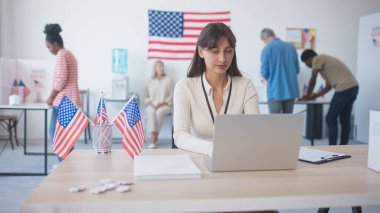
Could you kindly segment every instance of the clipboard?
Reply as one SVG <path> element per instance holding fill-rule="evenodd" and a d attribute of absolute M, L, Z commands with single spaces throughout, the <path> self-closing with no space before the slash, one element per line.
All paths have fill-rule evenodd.
<path fill-rule="evenodd" d="M 302 147 L 301 146 L 298 159 L 301 161 L 307 162 L 315 164 L 321 164 L 337 160 L 342 159 L 349 158 L 352 156 L 351 155 L 340 153 L 324 151 L 313 149 Z"/>

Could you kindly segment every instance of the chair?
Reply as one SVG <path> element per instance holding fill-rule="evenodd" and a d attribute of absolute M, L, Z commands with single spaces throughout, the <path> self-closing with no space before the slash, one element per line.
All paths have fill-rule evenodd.
<path fill-rule="evenodd" d="M 84 90 L 80 90 L 80 93 L 81 107 L 84 113 L 89 117 L 89 101 L 90 93 L 89 89 L 82 89 Z M 91 134 L 90 125 L 87 125 L 87 126 L 84 133 L 85 139 L 85 144 L 87 144 L 87 134 L 90 141 L 91 140 L 92 140 Z"/>
<path fill-rule="evenodd" d="M 0 115 L 0 124 L 4 129 L 8 131 L 11 148 L 14 149 L 13 138 L 13 131 L 14 133 L 14 138 L 17 146 L 19 146 L 19 143 L 17 137 L 17 124 L 18 120 L 16 115 Z"/>

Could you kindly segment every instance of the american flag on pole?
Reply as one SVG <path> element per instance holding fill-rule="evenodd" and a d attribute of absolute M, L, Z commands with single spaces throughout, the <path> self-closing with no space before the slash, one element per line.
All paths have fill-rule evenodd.
<path fill-rule="evenodd" d="M 141 118 L 139 108 L 136 100 L 133 96 L 118 114 L 115 119 L 114 123 L 118 129 L 119 129 L 123 136 L 122 145 L 126 151 L 132 159 L 136 156 L 140 154 L 142 150 L 145 138 L 143 124 Z"/>
<path fill-rule="evenodd" d="M 98 153 L 107 153 L 111 151 L 112 137 L 112 131 L 111 126 L 107 125 L 109 124 L 109 120 L 106 108 L 105 102 L 103 98 L 103 93 L 101 97 L 102 98 L 100 98 L 94 123 L 95 123 L 94 130 L 94 147 Z"/>
<path fill-rule="evenodd" d="M 31 93 L 30 89 L 26 86 L 22 80 L 20 80 L 18 85 L 19 87 L 23 87 L 24 89 L 24 97 L 26 97 Z"/>
<path fill-rule="evenodd" d="M 97 124 L 109 124 L 109 119 L 108 117 L 106 108 L 104 99 L 101 97 L 99 101 L 98 108 L 97 107 L 97 112 L 94 123 Z"/>
<path fill-rule="evenodd" d="M 214 12 L 182 12 L 164 11 L 148 10 L 149 18 L 149 38 L 148 59 L 175 60 L 191 60 L 193 56 L 198 37 L 201 31 L 208 23 L 217 22 L 225 23 L 228 27 L 231 25 L 230 11 Z"/>
<path fill-rule="evenodd" d="M 65 159 L 76 142 L 85 129 L 89 122 L 89 120 L 85 114 L 65 95 L 58 107 L 58 115 L 56 123 L 56 127 L 54 136 L 53 141 L 53 149 L 56 154 L 63 159 Z"/>

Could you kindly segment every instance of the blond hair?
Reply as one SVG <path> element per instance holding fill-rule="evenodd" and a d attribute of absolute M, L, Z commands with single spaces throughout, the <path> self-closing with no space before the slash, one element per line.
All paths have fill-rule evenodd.
<path fill-rule="evenodd" d="M 154 62 L 152 74 L 152 78 L 157 78 L 157 75 L 156 70 L 158 65 L 160 64 L 164 67 L 165 67 L 163 61 L 159 60 L 157 60 Z M 164 77 L 165 75 L 165 69 L 163 75 Z"/>

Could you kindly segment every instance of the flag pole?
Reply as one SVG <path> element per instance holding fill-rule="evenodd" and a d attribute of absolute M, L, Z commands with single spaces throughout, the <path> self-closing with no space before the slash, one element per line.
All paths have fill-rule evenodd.
<path fill-rule="evenodd" d="M 104 94 L 102 90 L 101 92 L 100 103 L 99 102 L 100 106 L 100 114 L 102 114 L 103 110 L 103 106 L 102 108 L 103 102 L 105 106 L 104 98 Z M 104 118 L 99 118 L 102 119 Z M 102 117 L 101 115 L 100 117 Z"/>
<path fill-rule="evenodd" d="M 133 96 L 129 98 L 129 100 L 125 103 L 127 104 L 123 105 L 122 109 L 120 110 L 119 111 L 115 116 L 111 123 L 113 124 L 116 119 L 120 113 L 121 112 L 123 111 L 126 105 L 128 105 L 131 100 L 137 95 L 133 94 Z"/>

